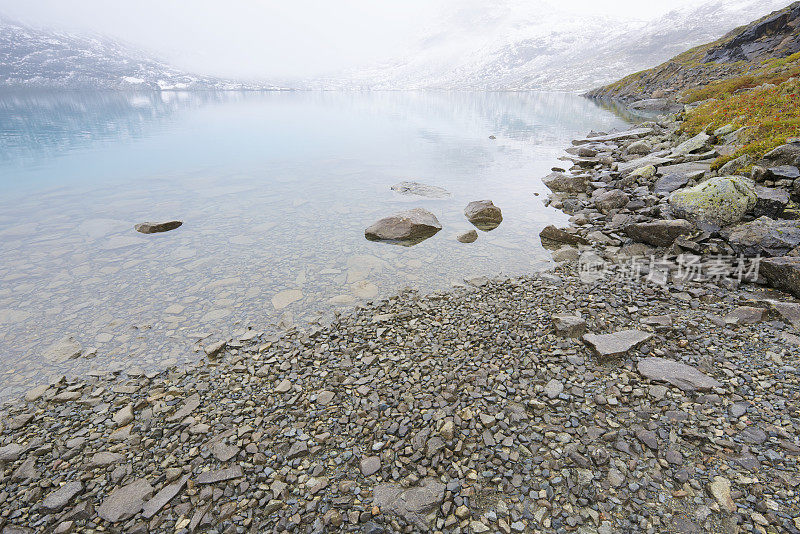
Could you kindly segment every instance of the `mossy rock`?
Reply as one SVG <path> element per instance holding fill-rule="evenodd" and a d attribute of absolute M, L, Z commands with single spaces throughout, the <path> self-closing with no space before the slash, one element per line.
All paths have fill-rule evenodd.
<path fill-rule="evenodd" d="M 682 189 L 672 193 L 668 201 L 676 216 L 690 220 L 696 224 L 700 229 L 707 231 L 717 231 L 721 228 L 734 224 L 740 221 L 748 211 L 754 207 L 757 200 L 754 183 L 747 178 L 740 176 L 723 176 L 710 179 L 696 186 Z"/>

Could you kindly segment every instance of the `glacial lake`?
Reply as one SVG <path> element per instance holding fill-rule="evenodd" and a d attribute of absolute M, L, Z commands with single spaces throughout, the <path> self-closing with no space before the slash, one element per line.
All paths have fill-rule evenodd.
<path fill-rule="evenodd" d="M 566 224 L 567 216 L 543 205 L 548 191 L 541 182 L 571 139 L 628 125 L 618 116 L 577 95 L 556 93 L 392 92 L 150 93 L 0 93 L 0 400 L 59 377 L 123 370 L 141 372 L 197 361 L 204 346 L 224 338 L 249 337 L 248 329 L 270 334 L 329 320 L 333 313 L 410 288 L 424 292 L 446 289 L 473 277 L 525 274 L 547 266 L 550 260 L 537 235 L 548 224 Z M 414 247 L 366 241 L 363 230 L 381 217 L 418 206 L 437 215 L 444 230 Z M 490 199 L 503 210 L 504 222 L 469 245 L 457 242 L 456 235 L 472 228 L 462 213 L 468 201 Z M 417 181 L 447 189 L 452 197 L 438 200 L 401 196 L 389 188 L 400 181 Z M 133 230 L 136 222 L 181 219 L 183 227 L 163 234 L 142 235 Z M 53 346 L 81 346 L 77 359 Z"/>

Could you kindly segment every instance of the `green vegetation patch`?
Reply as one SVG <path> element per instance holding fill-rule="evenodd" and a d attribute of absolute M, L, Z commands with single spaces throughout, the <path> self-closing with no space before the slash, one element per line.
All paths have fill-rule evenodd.
<path fill-rule="evenodd" d="M 702 131 L 712 132 L 718 128 L 731 124 L 737 129 L 744 128 L 738 138 L 742 146 L 733 155 L 719 158 L 714 165 L 716 169 L 731 160 L 746 154 L 755 160 L 760 158 L 767 152 L 785 143 L 790 137 L 800 137 L 800 82 L 798 78 L 790 77 L 778 85 L 772 85 L 770 81 L 763 85 L 741 92 L 732 91 L 718 94 L 716 99 L 710 101 L 687 113 L 682 129 L 693 136 Z M 797 66 L 797 57 L 793 64 Z"/>

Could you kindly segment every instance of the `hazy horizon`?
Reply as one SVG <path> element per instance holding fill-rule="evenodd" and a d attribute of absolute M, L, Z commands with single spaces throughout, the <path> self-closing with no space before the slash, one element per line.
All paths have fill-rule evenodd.
<path fill-rule="evenodd" d="M 616 1 L 611 5 L 582 0 L 524 2 L 520 0 L 496 0 L 490 3 L 467 0 L 409 0 L 403 3 L 379 4 L 365 0 L 345 0 L 334 4 L 308 0 L 299 0 L 293 3 L 234 0 L 223 6 L 209 0 L 184 1 L 165 4 L 151 0 L 109 3 L 98 0 L 85 0 L 78 5 L 52 0 L 0 0 L 0 14 L 28 25 L 66 31 L 105 35 L 150 52 L 184 70 L 223 77 L 284 80 L 321 76 L 388 60 L 403 54 L 420 36 L 448 20 L 464 17 L 503 17 L 526 24 L 539 13 L 547 15 L 549 19 L 566 21 L 585 16 L 600 16 L 619 21 L 648 21 L 680 8 L 704 3 L 690 0 L 665 1 L 657 0 L 644 4 L 631 0 Z"/>

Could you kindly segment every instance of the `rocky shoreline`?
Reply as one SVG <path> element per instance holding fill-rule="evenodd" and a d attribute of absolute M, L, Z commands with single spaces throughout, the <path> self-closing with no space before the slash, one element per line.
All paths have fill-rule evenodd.
<path fill-rule="evenodd" d="M 707 160 L 722 147 L 681 137 L 674 116 L 624 132 L 588 136 L 570 148 L 572 168 L 558 171 L 546 180 L 556 190 L 551 203 L 573 214 L 573 228 L 546 228 L 542 239 L 559 243 L 554 271 L 511 280 L 476 279 L 450 292 L 425 295 L 410 292 L 361 308 L 313 331 L 291 331 L 279 339 L 255 335 L 209 347 L 207 359 L 193 366 L 151 373 L 131 372 L 45 384 L 3 408 L 0 438 L 0 525 L 4 534 L 39 532 L 445 532 L 576 532 L 584 534 L 623 532 L 800 532 L 800 336 L 800 303 L 762 284 L 742 284 L 736 275 L 691 271 L 695 276 L 678 276 L 682 258 L 735 254 L 734 240 L 724 229 L 749 223 L 758 201 L 735 185 L 723 191 L 743 197 L 744 211 L 733 226 L 699 229 L 709 211 L 676 219 L 669 189 L 689 188 L 712 176 Z M 766 166 L 761 187 L 779 188 L 786 183 Z M 650 255 L 661 261 L 622 269 Z M 788 198 L 780 215 L 793 211 Z M 782 250 L 778 241 L 762 249 Z"/>

